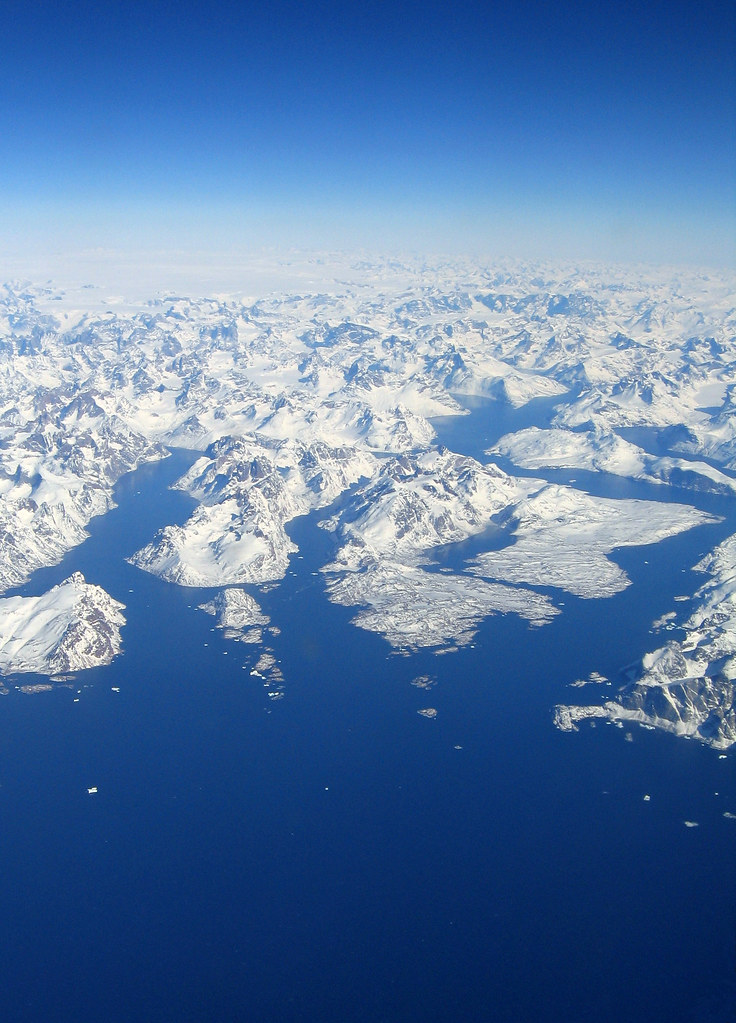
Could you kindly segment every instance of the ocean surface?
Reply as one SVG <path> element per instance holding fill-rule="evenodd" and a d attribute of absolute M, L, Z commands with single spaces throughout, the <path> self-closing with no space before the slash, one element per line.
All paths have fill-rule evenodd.
<path fill-rule="evenodd" d="M 620 683 L 620 670 L 662 642 L 649 636 L 649 625 L 704 581 L 689 568 L 736 525 L 734 500 L 577 472 L 532 474 L 565 480 L 598 495 L 688 501 L 728 519 L 647 548 L 632 548 L 615 555 L 635 584 L 611 599 L 584 601 L 566 594 L 564 614 L 540 630 L 509 615 L 486 619 L 473 645 L 450 655 L 395 656 L 383 639 L 349 625 L 353 610 L 328 603 L 318 568 L 329 559 L 332 540 L 310 515 L 289 530 L 300 548 L 282 585 L 254 594 L 281 633 L 270 641 L 285 676 L 285 698 L 274 703 L 251 670 L 258 649 L 225 639 L 198 605 L 214 592 L 168 585 L 124 562 L 159 526 L 188 518 L 192 499 L 168 488 L 195 456 L 177 452 L 120 480 L 116 510 L 90 525 L 91 538 L 56 567 L 38 572 L 22 592 L 39 593 L 78 570 L 127 605 L 123 654 L 109 666 L 77 675 L 77 686 L 29 696 L 14 690 L 0 701 L 0 986 L 3 1021 L 53 1022 L 230 1021 L 403 1023 L 429 1021 L 639 1021 L 734 1020 L 735 878 L 736 814 L 736 757 L 645 729 L 583 725 L 579 733 L 559 733 L 552 725 L 552 707 L 581 696 L 569 683 L 595 670 Z M 521 411 L 479 402 L 470 416 L 435 424 L 449 448 L 477 455 L 502 432 L 544 421 L 550 406 L 543 402 Z M 441 555 L 452 564 L 478 550 L 460 546 Z M 429 693 L 409 684 L 423 673 L 438 679 Z M 435 720 L 417 715 L 427 705 L 438 709 Z"/>

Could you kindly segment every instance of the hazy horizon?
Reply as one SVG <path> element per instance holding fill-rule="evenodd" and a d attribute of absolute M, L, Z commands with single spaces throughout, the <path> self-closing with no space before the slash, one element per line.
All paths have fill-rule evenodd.
<path fill-rule="evenodd" d="M 104 248 L 126 253 L 183 250 L 242 253 L 264 246 L 478 253 L 498 257 L 728 265 L 736 261 L 734 12 L 718 4 L 641 4 L 617 12 L 580 4 L 563 9 L 539 2 L 493 8 L 468 1 L 449 9 L 435 2 L 351 7 L 333 0 L 306 7 L 284 0 L 266 8 L 222 2 L 206 10 L 196 3 L 98 5 L 78 0 L 69 4 L 6 4 L 4 64 L 0 102 L 8 129 L 1 137 L 0 249 L 6 261 Z"/>

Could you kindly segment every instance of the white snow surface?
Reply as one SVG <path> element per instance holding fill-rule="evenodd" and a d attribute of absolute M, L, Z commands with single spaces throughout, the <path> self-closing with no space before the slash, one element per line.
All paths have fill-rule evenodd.
<path fill-rule="evenodd" d="M 256 600 L 249 594 L 239 588 L 229 588 L 221 591 L 209 601 L 199 605 L 199 609 L 215 616 L 218 628 L 222 629 L 226 637 L 249 643 L 261 643 L 263 636 L 263 628 L 269 625 L 269 619 L 262 611 Z"/>
<path fill-rule="evenodd" d="M 5 674 L 30 672 L 48 674 L 72 672 L 109 663 L 121 650 L 120 628 L 125 624 L 124 605 L 110 597 L 101 587 L 86 583 L 81 573 L 76 573 L 39 597 L 12 597 L 0 599 L 0 672 Z"/>
<path fill-rule="evenodd" d="M 376 472 L 376 461 L 369 453 L 350 448 L 331 448 L 320 441 L 307 446 L 298 441 L 275 441 L 252 437 L 225 438 L 209 447 L 207 452 L 177 484 L 201 502 L 184 527 L 167 526 L 154 541 L 134 556 L 133 563 L 172 582 L 192 586 L 218 586 L 275 581 L 284 576 L 290 556 L 298 550 L 284 531 L 287 521 L 330 503 L 360 477 Z"/>
<path fill-rule="evenodd" d="M 330 598 L 340 604 L 363 607 L 353 621 L 359 626 L 383 634 L 394 647 L 413 649 L 424 646 L 445 648 L 464 644 L 473 639 L 479 621 L 488 614 L 513 612 L 538 625 L 548 622 L 558 612 L 546 598 L 527 590 L 483 582 L 466 574 L 441 574 L 428 568 L 432 549 L 464 540 L 487 529 L 492 516 L 540 486 L 539 481 L 517 480 L 498 469 L 443 449 L 388 460 L 375 477 L 357 488 L 348 506 L 320 524 L 335 533 L 340 545 L 334 561 L 323 569 L 330 575 L 327 588 Z"/>
<path fill-rule="evenodd" d="M 567 468 L 600 471 L 655 483 L 666 483 L 676 481 L 683 485 L 725 493 L 736 493 L 736 479 L 701 461 L 674 457 L 659 457 L 648 454 L 636 445 L 613 433 L 597 428 L 578 432 L 562 429 L 543 429 L 531 427 L 503 437 L 489 449 L 488 454 L 505 456 L 516 466 L 533 470 L 545 468 Z"/>
<path fill-rule="evenodd" d="M 488 615 L 513 613 L 536 625 L 546 624 L 559 612 L 546 597 L 524 589 L 489 583 L 466 575 L 431 572 L 416 564 L 386 559 L 361 562 L 360 568 L 328 578 L 328 593 L 336 603 L 362 608 L 352 621 L 359 627 L 382 634 L 394 648 L 407 651 L 425 647 L 448 649 L 468 644 L 475 637 L 479 622 Z M 333 565 L 324 570 L 330 572 L 338 566 Z"/>
<path fill-rule="evenodd" d="M 715 521 L 712 517 L 687 506 L 635 500 L 616 500 L 594 497 L 569 487 L 549 485 L 513 506 L 508 515 L 515 542 L 504 549 L 481 554 L 474 559 L 473 571 L 486 578 L 512 583 L 563 589 L 584 598 L 609 597 L 625 588 L 630 582 L 625 572 L 607 556 L 616 548 L 652 544 L 700 524 Z"/>
<path fill-rule="evenodd" d="M 732 535 L 695 567 L 710 576 L 695 594 L 696 607 L 684 624 L 685 639 L 670 642 L 645 656 L 632 683 L 625 687 L 617 698 L 600 705 L 558 707 L 554 718 L 562 730 L 574 730 L 579 721 L 594 717 L 602 717 L 612 721 L 633 721 L 663 729 L 674 734 L 697 739 L 717 749 L 726 749 L 736 744 L 736 538 Z"/>

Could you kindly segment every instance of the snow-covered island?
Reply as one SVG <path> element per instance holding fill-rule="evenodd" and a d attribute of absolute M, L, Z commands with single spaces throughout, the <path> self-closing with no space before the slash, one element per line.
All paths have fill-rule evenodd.
<path fill-rule="evenodd" d="M 268 624 L 250 590 L 280 583 L 297 551 L 288 523 L 313 511 L 335 543 L 321 573 L 329 599 L 355 609 L 354 624 L 382 635 L 393 650 L 449 650 L 470 641 L 486 615 L 512 614 L 541 629 L 564 612 L 565 594 L 604 599 L 630 584 L 610 555 L 617 548 L 655 543 L 713 519 L 687 503 L 688 489 L 734 499 L 736 480 L 736 310 L 727 273 L 540 266 L 491 267 L 457 260 L 438 263 L 344 259 L 327 280 L 318 261 L 305 262 L 303 290 L 261 295 L 150 295 L 137 303 L 87 289 L 13 282 L 0 289 L 0 593 L 18 586 L 84 540 L 89 520 L 110 510 L 119 476 L 177 446 L 202 454 L 177 484 L 197 505 L 183 526 L 168 525 L 133 556 L 132 563 L 177 585 L 222 588 L 203 605 L 230 637 L 262 645 Z M 702 562 L 713 582 L 699 590 L 683 643 L 653 652 L 607 716 L 628 714 L 719 746 L 733 743 L 733 632 L 728 611 L 736 585 L 726 569 L 727 543 Z M 439 445 L 433 417 L 466 415 L 463 399 L 486 398 L 511 411 L 545 405 L 547 421 L 506 433 L 478 460 Z M 33 626 L 6 597 L 0 671 L 58 671 L 64 658 L 51 643 L 62 623 Z M 602 499 L 543 477 L 553 467 L 654 482 L 663 495 L 677 486 L 678 501 Z M 496 542 L 461 565 L 439 569 L 435 555 L 449 544 L 483 537 L 492 526 Z M 99 629 L 98 657 L 112 656 L 119 605 L 96 614 L 83 612 L 85 635 Z M 31 599 L 61 612 L 68 603 L 66 585 Z M 654 699 L 656 690 L 678 705 L 678 728 Z M 557 723 L 574 725 L 586 708 L 559 708 Z"/>
<path fill-rule="evenodd" d="M 251 644 L 261 644 L 263 637 L 263 628 L 269 625 L 269 620 L 253 597 L 242 590 L 235 588 L 220 590 L 212 600 L 199 605 L 199 609 L 216 617 L 217 628 L 222 629 L 226 638 Z"/>
<path fill-rule="evenodd" d="M 125 624 L 124 605 L 114 599 L 99 586 L 88 584 L 80 573 L 76 573 L 39 597 L 11 597 L 0 599 L 0 674 L 31 673 L 55 675 L 108 664 L 121 650 L 120 628 Z"/>
<path fill-rule="evenodd" d="M 646 655 L 635 671 L 633 680 L 611 700 L 590 705 L 559 705 L 555 711 L 555 721 L 562 730 L 573 731 L 581 720 L 600 718 L 616 722 L 633 722 L 660 728 L 678 735 L 696 738 L 718 749 L 726 749 L 736 743 L 736 537 L 731 537 L 695 567 L 710 577 L 696 593 L 696 608 L 684 624 L 685 638 L 679 641 L 674 640 Z"/>

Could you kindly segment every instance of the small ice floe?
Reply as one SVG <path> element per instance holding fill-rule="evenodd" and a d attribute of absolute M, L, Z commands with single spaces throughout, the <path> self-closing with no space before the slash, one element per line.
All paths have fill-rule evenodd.
<path fill-rule="evenodd" d="M 436 708 L 429 707 L 431 708 L 424 708 L 417 711 L 418 714 L 424 717 L 434 719 L 432 718 L 436 718 L 438 712 L 437 712 Z"/>
<path fill-rule="evenodd" d="M 98 790 L 97 786 L 92 786 L 94 787 L 88 787 L 87 790 L 88 794 L 92 795 L 93 794 L 97 794 Z"/>
<path fill-rule="evenodd" d="M 699 822 L 692 821 L 688 820 L 686 820 L 682 822 L 686 828 L 695 828 L 699 826 Z"/>

